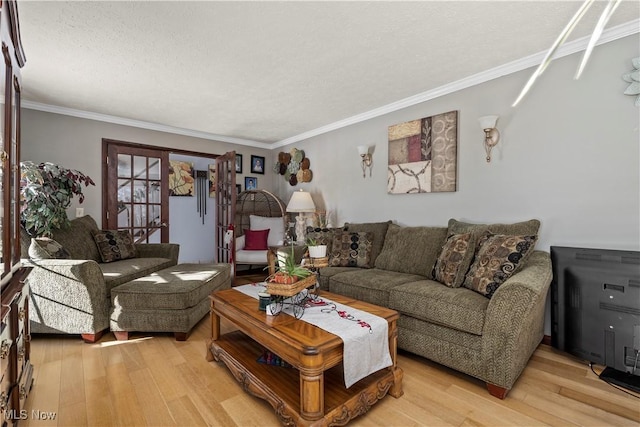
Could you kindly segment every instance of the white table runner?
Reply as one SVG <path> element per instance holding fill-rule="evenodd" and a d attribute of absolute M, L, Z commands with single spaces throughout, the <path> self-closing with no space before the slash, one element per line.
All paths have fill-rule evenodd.
<path fill-rule="evenodd" d="M 388 324 L 387 320 L 373 314 L 344 305 L 322 297 L 321 299 L 328 305 L 315 305 L 307 306 L 301 319 L 341 338 L 344 344 L 343 359 L 345 386 L 348 388 L 361 379 L 381 369 L 391 366 L 392 362 L 388 345 Z M 264 282 L 234 287 L 234 289 L 252 297 L 258 299 L 258 293 L 265 290 Z M 282 312 L 293 316 L 293 310 L 291 306 L 287 305 L 285 300 Z"/>

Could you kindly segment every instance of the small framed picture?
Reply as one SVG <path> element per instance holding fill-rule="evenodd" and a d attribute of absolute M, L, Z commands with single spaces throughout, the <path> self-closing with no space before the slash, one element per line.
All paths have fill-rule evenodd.
<path fill-rule="evenodd" d="M 237 154 L 236 152 L 235 159 L 235 169 L 236 173 L 242 173 L 243 170 L 242 165 L 243 155 L 241 154 Z"/>
<path fill-rule="evenodd" d="M 245 180 L 245 190 L 256 190 L 257 188 L 257 178 L 255 177 L 245 177 L 244 182 Z"/>
<path fill-rule="evenodd" d="M 264 174 L 265 161 L 265 157 L 259 156 L 251 155 L 251 173 Z"/>
<path fill-rule="evenodd" d="M 236 184 L 236 191 L 237 193 L 235 194 L 240 194 L 242 190 L 241 189 L 241 184 Z"/>

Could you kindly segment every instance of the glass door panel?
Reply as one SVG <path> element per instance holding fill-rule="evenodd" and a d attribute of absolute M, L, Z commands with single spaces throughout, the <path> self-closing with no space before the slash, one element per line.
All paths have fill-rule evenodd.
<path fill-rule="evenodd" d="M 117 168 L 108 162 L 106 173 L 107 177 L 104 190 L 106 194 L 107 214 L 106 222 L 110 227 L 129 230 L 136 243 L 168 242 L 169 237 L 168 228 L 168 185 L 163 177 L 168 174 L 168 153 L 145 148 L 116 144 L 105 141 L 107 154 L 109 159 L 113 158 L 117 159 Z M 117 188 L 112 188 L 112 182 L 117 182 Z M 115 191 L 117 197 L 112 197 Z"/>

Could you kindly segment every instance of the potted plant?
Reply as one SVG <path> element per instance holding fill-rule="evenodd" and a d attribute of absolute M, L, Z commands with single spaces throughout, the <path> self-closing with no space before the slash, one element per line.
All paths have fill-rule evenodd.
<path fill-rule="evenodd" d="M 327 249 L 327 245 L 320 244 L 316 239 L 310 237 L 306 239 L 306 244 L 309 250 L 309 258 L 322 258 L 326 256 Z"/>
<path fill-rule="evenodd" d="M 291 252 L 284 260 L 282 264 L 277 267 L 277 271 L 271 276 L 269 281 L 281 284 L 292 284 L 302 279 L 309 277 L 312 273 L 310 270 L 297 264 L 295 260 L 293 247 Z"/>
<path fill-rule="evenodd" d="M 68 226 L 70 222 L 66 212 L 74 195 L 78 196 L 79 203 L 84 202 L 83 186 L 95 185 L 94 181 L 88 176 L 76 170 L 70 169 L 51 163 L 36 163 L 29 161 L 21 162 L 21 206 L 20 219 L 22 225 L 29 235 L 50 237 L 55 229 L 59 229 Z"/>

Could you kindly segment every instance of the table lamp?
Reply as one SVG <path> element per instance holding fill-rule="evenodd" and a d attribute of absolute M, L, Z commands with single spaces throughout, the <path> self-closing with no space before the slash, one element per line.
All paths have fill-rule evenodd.
<path fill-rule="evenodd" d="M 286 208 L 286 212 L 293 212 L 297 213 L 295 230 L 296 238 L 296 243 L 300 245 L 304 244 L 305 238 L 306 219 L 304 213 L 311 212 L 315 212 L 315 205 L 311 197 L 310 193 L 302 190 L 300 190 L 293 193 L 289 202 Z"/>

